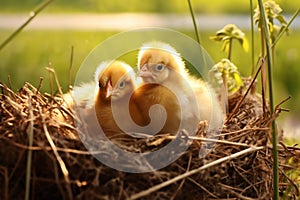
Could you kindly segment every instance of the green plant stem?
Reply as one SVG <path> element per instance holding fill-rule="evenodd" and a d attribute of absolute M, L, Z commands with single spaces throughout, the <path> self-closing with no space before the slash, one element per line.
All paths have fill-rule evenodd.
<path fill-rule="evenodd" d="M 190 0 L 187 0 L 188 2 L 190 12 L 193 22 L 194 29 L 196 37 L 197 42 L 200 44 L 201 44 L 200 37 L 199 35 L 197 26 L 194 13 L 191 2 Z"/>
<path fill-rule="evenodd" d="M 251 22 L 251 63 L 252 67 L 251 72 L 251 76 L 253 76 L 255 71 L 254 66 L 255 65 L 254 62 L 255 64 L 254 51 L 254 44 L 255 46 L 254 41 L 254 22 L 253 15 L 254 17 L 253 6 L 253 2 L 254 1 L 250 0 L 250 10 L 251 20 L 250 18 Z"/>
<path fill-rule="evenodd" d="M 232 61 L 231 60 L 232 50 L 233 39 L 231 37 L 229 40 L 229 45 L 228 54 L 228 58 L 227 56 L 228 60 Z"/>
<path fill-rule="evenodd" d="M 272 70 L 273 66 L 272 57 L 272 51 L 270 41 L 270 36 L 268 28 L 268 24 L 266 16 L 264 7 L 263 2 L 262 0 L 258 0 L 258 2 L 262 19 L 263 24 L 262 22 L 263 29 L 265 36 L 266 47 L 267 53 L 268 68 L 269 88 L 270 108 L 270 112 L 271 116 L 274 112 L 273 87 L 273 83 Z M 273 187 L 274 189 L 273 194 L 273 198 L 274 200 L 278 200 L 279 198 L 279 180 L 278 159 L 278 146 L 277 148 L 278 141 L 277 136 L 276 123 L 274 119 L 272 122 L 272 137 L 273 147 L 272 151 L 273 155 Z"/>
<path fill-rule="evenodd" d="M 300 8 L 298 8 L 291 18 L 287 24 L 279 34 L 276 38 L 274 42 L 272 44 L 272 48 L 276 45 L 279 40 L 288 29 L 289 28 L 291 24 L 297 16 L 299 14 L 300 10 Z"/>
<path fill-rule="evenodd" d="M 189 9 L 192 19 L 195 33 L 197 42 L 199 43 L 200 47 L 200 52 L 203 63 L 206 68 L 207 66 L 206 57 L 205 59 L 204 55 L 201 45 L 200 34 L 199 34 L 197 25 L 193 9 L 192 5 L 190 0 L 186 0 L 188 1 Z M 209 67 L 211 67 L 210 65 Z"/>
<path fill-rule="evenodd" d="M 15 38 L 17 34 L 18 34 L 33 20 L 37 15 L 39 13 L 49 5 L 53 0 L 46 0 L 41 4 L 34 10 L 30 12 L 29 17 L 23 24 L 8 37 L 5 41 L 1 43 L 0 47 L 0 51 L 11 41 Z"/>
<path fill-rule="evenodd" d="M 265 65 L 263 65 L 261 71 L 261 79 L 262 85 L 261 83 L 262 91 L 262 96 L 263 112 L 265 115 L 266 111 L 266 69 Z M 265 37 L 264 30 L 262 22 L 262 20 L 260 17 L 260 26 L 261 42 L 261 56 L 264 57 L 265 57 Z"/>
<path fill-rule="evenodd" d="M 223 90 L 225 104 L 226 114 L 226 116 L 229 112 L 229 109 L 228 96 L 227 80 L 226 75 L 224 72 L 222 76 L 223 81 L 223 85 L 224 91 Z"/>

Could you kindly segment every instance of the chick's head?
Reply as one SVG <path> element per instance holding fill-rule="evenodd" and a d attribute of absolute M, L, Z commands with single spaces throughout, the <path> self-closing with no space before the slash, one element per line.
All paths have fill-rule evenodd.
<path fill-rule="evenodd" d="M 143 45 L 141 48 L 138 55 L 138 61 L 139 75 L 143 80 L 145 82 L 158 83 L 162 83 L 167 80 L 172 74 L 177 73 L 184 75 L 185 68 L 184 63 L 181 58 L 179 53 L 172 47 L 168 44 L 160 42 L 153 42 Z"/>
<path fill-rule="evenodd" d="M 114 99 L 112 100 L 117 100 L 121 99 L 127 95 L 131 94 L 134 89 L 136 86 L 136 79 L 135 74 L 132 68 L 127 64 L 123 62 L 119 61 L 113 61 L 109 62 L 101 63 L 96 72 L 96 82 L 98 82 L 100 95 L 102 99 L 107 100 Z"/>

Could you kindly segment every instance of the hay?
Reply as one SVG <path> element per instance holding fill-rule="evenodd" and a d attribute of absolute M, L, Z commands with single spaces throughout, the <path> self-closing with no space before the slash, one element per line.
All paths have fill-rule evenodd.
<path fill-rule="evenodd" d="M 199 148 L 210 143 L 205 138 L 207 125 L 203 122 L 199 124 L 199 130 L 194 140 L 190 140 L 188 134 L 183 131 L 177 139 L 182 144 L 192 143 L 188 150 L 175 162 L 158 171 L 146 173 L 127 173 L 115 170 L 102 164 L 87 151 L 78 136 L 72 119 L 78 120 L 70 110 L 62 106 L 62 99 L 51 95 L 42 94 L 27 82 L 21 90 L 15 93 L 1 83 L 0 111 L 0 199 L 23 199 L 26 194 L 26 176 L 30 175 L 30 199 L 37 199 L 168 199 L 272 199 L 272 155 L 270 141 L 270 124 L 282 110 L 278 107 L 273 117 L 262 113 L 260 98 L 255 94 L 249 94 L 245 99 L 235 114 L 224 126 L 222 132 L 215 145 L 214 149 L 203 158 L 199 158 Z M 296 183 L 286 174 L 299 166 L 300 154 L 300 149 L 296 147 L 288 147 L 281 143 L 279 147 L 280 173 L 280 193 L 295 199 L 300 195 Z M 170 136 L 158 136 L 151 139 L 136 139 L 118 142 L 122 147 L 133 152 L 151 151 L 158 149 L 174 138 Z M 228 100 L 231 111 L 242 97 L 242 93 L 237 93 Z M 100 154 L 111 156 L 113 152 L 105 142 L 99 140 L 99 145 L 103 147 Z M 57 114 L 58 109 L 69 121 L 68 123 L 62 122 L 53 116 Z M 135 162 L 127 158 L 122 158 L 129 166 Z M 26 169 L 29 161 L 31 165 L 31 175 Z M 32 157 L 28 156 L 29 152 L 33 153 Z"/>

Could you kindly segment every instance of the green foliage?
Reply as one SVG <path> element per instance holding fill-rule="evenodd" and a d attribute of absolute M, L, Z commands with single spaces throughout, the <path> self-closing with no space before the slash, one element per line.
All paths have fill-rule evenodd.
<path fill-rule="evenodd" d="M 299 188 L 300 188 L 300 171 L 299 160 L 298 160 L 295 158 L 290 158 L 288 161 L 287 165 L 290 166 L 290 169 L 285 172 L 287 177 L 295 183 L 293 186 L 289 180 L 286 180 L 286 184 L 288 185 L 288 188 L 284 191 L 282 199 L 293 199 L 293 195 L 292 197 L 291 194 L 296 193 L 298 192 L 293 192 L 294 189 L 295 191 L 295 186 Z M 300 194 L 299 193 L 298 198 L 300 198 Z"/>
<path fill-rule="evenodd" d="M 242 45 L 243 49 L 247 52 L 249 48 L 249 46 L 246 36 L 245 38 L 245 33 L 239 29 L 236 25 L 232 24 L 228 24 L 223 28 L 221 30 L 217 31 L 215 36 L 211 36 L 210 39 L 221 42 L 223 42 L 222 49 L 222 51 L 229 52 L 231 48 L 232 43 L 231 42 L 232 40 L 236 40 Z"/>
<path fill-rule="evenodd" d="M 227 84 L 228 91 L 229 93 L 233 93 L 237 91 L 242 85 L 243 87 L 243 82 L 241 78 L 240 74 L 237 68 L 230 60 L 226 59 L 222 59 L 221 61 L 214 65 L 210 71 L 210 77 L 214 83 L 219 84 L 217 85 L 222 86 L 224 83 L 224 79 L 226 80 Z"/>
<path fill-rule="evenodd" d="M 224 93 L 225 101 L 226 113 L 229 113 L 228 97 L 228 93 L 232 93 L 238 90 L 243 84 L 239 73 L 236 66 L 231 62 L 233 41 L 236 40 L 240 43 L 245 51 L 248 51 L 249 45 L 244 32 L 241 31 L 236 25 L 232 24 L 228 24 L 222 29 L 216 32 L 216 36 L 211 36 L 210 39 L 223 43 L 222 46 L 222 50 L 228 53 L 227 59 L 222 59 L 220 62 L 213 66 L 210 72 L 212 74 L 213 80 L 215 79 L 218 83 L 224 87 Z"/>
<path fill-rule="evenodd" d="M 272 44 L 273 43 L 278 35 L 283 29 L 287 24 L 287 23 L 283 15 L 281 14 L 283 10 L 282 9 L 277 3 L 272 0 L 267 0 L 269 1 L 264 2 L 264 7 L 269 28 L 271 40 Z M 258 6 L 255 10 L 254 15 L 254 20 L 256 24 L 257 24 L 259 28 L 262 26 L 262 21 L 259 7 Z M 274 22 L 275 18 L 278 21 L 281 26 L 276 25 Z"/>

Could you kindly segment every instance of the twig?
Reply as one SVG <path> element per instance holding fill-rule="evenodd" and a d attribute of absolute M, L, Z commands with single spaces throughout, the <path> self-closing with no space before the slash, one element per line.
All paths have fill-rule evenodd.
<path fill-rule="evenodd" d="M 244 200 L 254 200 L 256 199 L 252 198 L 244 196 L 243 195 L 238 193 L 233 190 L 231 189 L 233 188 L 222 187 L 227 190 L 234 195 L 239 199 Z"/>
<path fill-rule="evenodd" d="M 50 145 L 57 160 L 63 173 L 66 184 L 67 191 L 69 199 L 73 199 L 72 195 L 72 191 L 70 185 L 69 173 L 67 168 L 64 162 L 60 156 L 56 147 L 48 131 L 46 124 L 45 119 L 43 115 L 41 110 L 39 110 L 42 118 L 42 122 L 45 135 Z"/>
<path fill-rule="evenodd" d="M 55 95 L 54 94 L 53 78 L 52 75 L 53 73 L 49 70 L 48 69 L 49 75 L 49 80 L 50 86 L 51 96 Z M 45 67 L 47 68 L 45 69 L 50 68 L 51 64 L 52 63 L 48 63 L 48 67 Z"/>
<path fill-rule="evenodd" d="M 198 187 L 209 195 L 213 197 L 214 199 L 218 199 L 218 196 L 217 196 L 211 192 L 199 183 L 193 179 L 189 177 L 187 179 L 193 183 Z"/>
<path fill-rule="evenodd" d="M 12 82 L 11 77 L 12 76 L 8 75 L 8 86 L 12 91 Z"/>
<path fill-rule="evenodd" d="M 283 100 L 278 104 L 276 105 L 275 110 L 279 109 L 280 106 L 287 101 L 291 99 L 291 96 L 289 96 Z"/>
<path fill-rule="evenodd" d="M 26 173 L 25 190 L 25 200 L 29 200 L 30 196 L 30 183 L 31 175 L 32 157 L 32 150 L 29 149 L 28 151 L 26 167 Z M 31 97 L 30 95 L 28 99 L 29 117 L 30 123 L 28 131 L 29 144 L 27 145 L 30 147 L 34 146 L 33 145 L 34 124 L 32 103 L 31 101 Z"/>
<path fill-rule="evenodd" d="M 264 58 L 261 58 L 262 62 L 254 77 L 251 82 L 246 92 L 236 105 L 231 113 L 226 120 L 224 124 L 227 124 L 231 119 L 237 111 L 238 109 L 241 105 L 250 91 L 254 84 L 256 79 L 257 79 L 257 75 L 258 77 L 260 70 L 261 72 L 262 67 L 265 63 Z"/>
<path fill-rule="evenodd" d="M 240 130 L 229 132 L 219 134 L 219 136 L 225 136 L 229 135 L 236 134 L 249 131 L 268 131 L 271 129 L 267 127 L 263 128 L 245 128 Z"/>
<path fill-rule="evenodd" d="M 235 163 L 232 163 L 234 170 L 238 173 L 240 177 L 242 177 L 243 180 L 249 184 L 249 186 L 245 188 L 243 192 L 241 194 L 246 192 L 249 188 L 253 188 L 254 191 L 255 189 L 256 195 L 257 196 L 259 196 L 259 193 L 253 183 L 250 183 L 252 182 L 248 180 L 247 176 L 245 176 L 242 174 L 246 171 L 240 166 L 236 166 Z"/>
<path fill-rule="evenodd" d="M 5 99 L 4 87 L 2 83 L 0 81 L 1 93 L 3 95 L 2 98 Z"/>
<path fill-rule="evenodd" d="M 129 198 L 131 200 L 138 199 L 148 195 L 154 192 L 171 184 L 188 177 L 197 173 L 198 173 L 203 170 L 219 164 L 226 161 L 236 158 L 249 153 L 263 149 L 265 147 L 256 147 L 252 146 L 248 148 L 239 152 L 233 154 L 219 159 L 205 165 L 201 167 L 190 171 L 173 178 L 169 180 L 154 186 L 148 189 L 141 192 L 137 193 L 133 195 Z"/>
<path fill-rule="evenodd" d="M 251 145 L 246 144 L 242 143 L 232 142 L 224 140 L 213 139 L 209 138 L 205 138 L 194 136 L 188 136 L 187 138 L 191 140 L 199 140 L 205 142 L 212 142 L 226 144 L 238 146 L 250 147 Z M 169 136 L 166 138 L 170 139 L 174 139 L 177 137 L 175 136 Z M 184 138 L 186 138 L 186 136 L 181 136 Z"/>
<path fill-rule="evenodd" d="M 72 76 L 73 62 L 74 50 L 74 46 L 72 46 L 71 49 L 70 63 L 69 67 L 68 76 L 68 89 L 71 90 L 72 84 Z"/>
<path fill-rule="evenodd" d="M 294 188 L 296 193 L 296 196 L 299 196 L 300 194 L 299 189 L 297 185 L 298 184 L 294 184 L 296 183 L 286 174 L 284 170 L 280 169 L 280 170 L 283 175 Z"/>
<path fill-rule="evenodd" d="M 61 96 L 62 95 L 63 97 L 63 94 L 60 83 L 59 82 L 58 77 L 54 68 L 50 67 L 46 67 L 47 70 L 54 75 L 54 77 L 58 90 Z"/>
<path fill-rule="evenodd" d="M 8 200 L 9 198 L 9 192 L 8 190 L 9 186 L 9 182 L 8 171 L 6 167 L 0 166 L 0 169 L 2 169 L 4 178 L 4 200 Z"/>
<path fill-rule="evenodd" d="M 45 153 L 48 157 L 49 158 L 52 160 L 53 166 L 54 179 L 55 181 L 53 182 L 57 185 L 58 189 L 60 192 L 62 196 L 62 199 L 67 199 L 66 196 L 67 194 L 68 196 L 68 192 L 66 195 L 65 192 L 62 186 L 60 179 L 60 174 L 58 168 L 59 162 L 57 165 L 57 160 L 55 156 L 52 156 L 49 152 L 45 152 Z"/>
<path fill-rule="evenodd" d="M 21 149 L 27 150 L 38 151 L 44 150 L 45 151 L 51 151 L 52 149 L 52 147 L 46 146 L 47 147 L 33 146 L 29 147 L 29 146 L 21 144 L 22 143 L 17 143 L 13 141 L 12 140 L 5 137 L 2 137 L 1 140 L 5 141 Z M 95 155 L 99 154 L 104 152 L 102 151 L 86 151 L 74 149 L 64 148 L 56 147 L 57 151 L 66 153 L 70 153 L 80 155 Z"/>
<path fill-rule="evenodd" d="M 3 99 L 4 98 L 6 97 L 4 96 L 9 96 L 15 98 L 13 99 L 17 99 L 22 100 L 22 98 L 15 94 L 13 90 L 12 92 L 12 89 L 11 89 L 5 85 L 5 84 L 0 81 L 0 86 L 2 89 L 2 94 L 4 94 L 4 90 L 5 91 L 10 94 L 8 95 L 3 95 Z"/>
<path fill-rule="evenodd" d="M 37 89 L 36 94 L 38 94 L 42 86 L 43 78 L 44 77 L 40 77 L 40 81 Z"/>
<path fill-rule="evenodd" d="M 217 199 L 218 197 L 212 193 L 207 189 L 195 180 L 193 178 L 189 177 L 187 177 L 187 181 L 188 180 L 194 184 L 202 190 L 204 191 L 214 198 Z M 181 170 L 185 170 L 182 166 L 177 164 L 177 168 L 178 166 Z"/>
<path fill-rule="evenodd" d="M 171 200 L 175 199 L 177 194 L 180 190 L 184 184 L 186 179 L 183 179 L 180 184 L 176 191 L 174 193 L 172 197 L 171 196 Z M 192 155 L 190 153 L 188 164 L 186 171 L 187 173 L 190 169 L 190 167 L 192 159 Z"/>
<path fill-rule="evenodd" d="M 47 0 L 45 1 L 37 7 L 38 8 L 30 12 L 29 17 L 23 24 L 8 37 L 5 41 L 1 43 L 0 47 L 0 51 L 14 38 L 15 38 L 17 34 L 18 34 L 33 20 L 37 15 L 39 13 L 47 7 L 53 0 Z"/>

